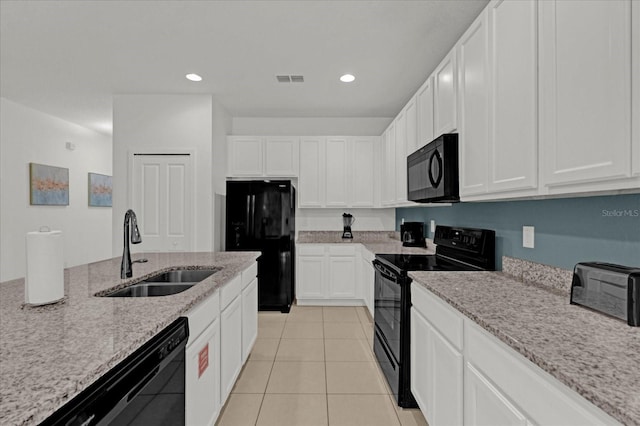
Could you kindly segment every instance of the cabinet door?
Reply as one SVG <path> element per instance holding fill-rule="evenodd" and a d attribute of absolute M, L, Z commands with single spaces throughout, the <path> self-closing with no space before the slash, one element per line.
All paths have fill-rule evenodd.
<path fill-rule="evenodd" d="M 347 200 L 348 196 L 347 187 L 347 158 L 348 152 L 347 139 L 330 137 L 326 142 L 326 174 L 325 205 L 328 207 L 342 207 L 347 206 Z"/>
<path fill-rule="evenodd" d="M 537 81 L 537 3 L 535 0 L 507 1 L 499 0 L 492 3 L 488 9 L 489 13 L 491 72 L 491 120 L 489 144 L 489 191 L 494 192 L 521 189 L 537 188 L 538 170 L 537 152 L 538 148 Z"/>
<path fill-rule="evenodd" d="M 374 267 L 370 261 L 365 261 L 362 277 L 363 276 L 362 284 L 363 282 L 363 288 L 367 289 L 365 293 L 365 299 L 366 305 L 370 314 L 372 319 L 374 316 L 374 293 L 375 271 Z"/>
<path fill-rule="evenodd" d="M 408 103 L 405 108 L 406 122 L 406 157 L 423 145 L 418 145 L 417 110 L 417 97 L 413 97 Z M 406 158 L 405 160 L 405 169 L 406 167 Z"/>
<path fill-rule="evenodd" d="M 325 179 L 325 142 L 324 138 L 302 138 L 300 142 L 300 162 L 298 198 L 300 207 L 324 207 Z"/>
<path fill-rule="evenodd" d="M 463 425 L 463 356 L 433 328 L 430 334 L 429 356 L 432 360 L 428 374 L 430 381 L 429 393 L 431 410 L 429 420 L 429 424 L 433 426 L 446 425 Z"/>
<path fill-rule="evenodd" d="M 185 424 L 191 426 L 214 425 L 221 409 L 220 400 L 220 323 L 217 318 L 186 350 L 185 396 Z"/>
<path fill-rule="evenodd" d="M 375 142 L 373 138 L 353 138 L 351 142 L 350 163 L 351 176 L 350 181 L 349 205 L 356 207 L 374 207 L 375 199 Z"/>
<path fill-rule="evenodd" d="M 221 322 L 221 334 L 220 338 L 221 356 L 220 364 L 221 378 L 221 382 L 220 405 L 224 404 L 231 391 L 240 372 L 242 365 L 242 302 L 240 294 L 222 311 L 220 316 Z"/>
<path fill-rule="evenodd" d="M 457 46 L 460 100 L 459 134 L 460 170 L 460 195 L 471 195 L 487 192 L 489 137 L 489 97 L 490 91 L 489 68 L 489 40 L 487 14 L 486 9 L 474 22 L 461 38 Z"/>
<path fill-rule="evenodd" d="M 633 126 L 632 133 L 633 145 L 632 149 L 633 157 L 633 175 L 640 175 L 640 5 L 637 1 L 632 3 L 632 55 L 632 73 L 633 79 L 632 83 L 633 93 L 632 116 Z"/>
<path fill-rule="evenodd" d="M 548 0 L 540 2 L 540 53 L 541 139 L 543 150 L 544 183 L 549 186 L 575 182 L 599 181 L 629 176 L 631 163 L 630 159 L 631 51 L 630 34 L 631 14 L 631 0 L 574 2 Z"/>
<path fill-rule="evenodd" d="M 395 145 L 396 167 L 396 175 L 395 184 L 396 182 L 395 199 L 396 203 L 402 203 L 407 201 L 407 177 L 406 148 L 407 144 L 406 133 L 406 111 L 403 110 L 397 117 L 395 121 Z"/>
<path fill-rule="evenodd" d="M 433 379 L 430 375 L 432 360 L 429 347 L 431 328 L 426 320 L 414 307 L 410 309 L 411 323 L 410 332 L 411 336 L 410 343 L 410 355 L 411 369 L 410 373 L 411 391 L 418 404 L 422 412 L 428 420 L 430 425 L 432 421 L 432 408 L 429 397 L 430 393 L 431 383 Z"/>
<path fill-rule="evenodd" d="M 417 93 L 417 124 L 418 130 L 417 135 L 418 139 L 416 149 L 420 148 L 430 142 L 435 138 L 434 125 L 434 110 L 433 87 L 433 80 L 430 76 Z"/>
<path fill-rule="evenodd" d="M 257 137 L 228 137 L 228 144 L 229 159 L 228 168 L 228 176 L 263 176 L 263 162 L 262 139 Z"/>
<path fill-rule="evenodd" d="M 383 194 L 382 205 L 395 205 L 396 177 L 395 135 L 395 123 L 392 123 L 385 133 L 385 137 L 383 157 L 384 174 L 383 185 Z"/>
<path fill-rule="evenodd" d="M 436 137 L 444 133 L 450 133 L 457 129 L 457 91 L 456 66 L 456 58 L 455 49 L 448 54 L 434 72 L 434 125 Z"/>
<path fill-rule="evenodd" d="M 296 283 L 296 296 L 300 299 L 318 299 L 325 298 L 326 291 L 325 290 L 325 256 L 322 248 L 322 254 L 310 255 L 298 255 L 297 276 Z"/>
<path fill-rule="evenodd" d="M 257 337 L 258 317 L 258 279 L 254 278 L 252 282 L 242 291 L 242 363 L 246 362 Z"/>
<path fill-rule="evenodd" d="M 298 138 L 267 137 L 264 142 L 265 152 L 265 176 L 287 177 L 298 176 L 299 150 L 299 142 Z"/>
<path fill-rule="evenodd" d="M 341 299 L 346 298 L 352 299 L 356 297 L 357 280 L 356 271 L 356 260 L 355 256 L 329 256 L 329 298 Z"/>

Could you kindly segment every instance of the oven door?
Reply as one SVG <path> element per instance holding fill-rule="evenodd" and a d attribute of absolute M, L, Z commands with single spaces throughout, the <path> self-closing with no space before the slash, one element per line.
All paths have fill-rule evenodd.
<path fill-rule="evenodd" d="M 373 264 L 376 270 L 374 290 L 374 319 L 376 331 L 394 359 L 396 364 L 400 362 L 401 314 L 401 304 L 402 300 L 401 287 L 401 283 L 402 277 L 378 261 L 374 259 Z"/>

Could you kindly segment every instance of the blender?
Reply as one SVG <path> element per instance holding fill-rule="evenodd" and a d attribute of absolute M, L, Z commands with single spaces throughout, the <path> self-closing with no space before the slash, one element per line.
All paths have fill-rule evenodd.
<path fill-rule="evenodd" d="M 344 228 L 342 236 L 343 239 L 352 239 L 353 237 L 351 226 L 355 221 L 355 219 L 352 215 L 347 213 L 343 213 L 343 226 Z"/>

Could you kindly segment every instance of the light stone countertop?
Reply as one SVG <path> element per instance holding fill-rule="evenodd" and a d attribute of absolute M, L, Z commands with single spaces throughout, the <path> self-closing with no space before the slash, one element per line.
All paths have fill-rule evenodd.
<path fill-rule="evenodd" d="M 299 244 L 363 244 L 367 250 L 374 254 L 435 254 L 435 245 L 431 240 L 427 240 L 427 248 L 415 247 L 404 247 L 399 239 L 399 233 L 386 231 L 353 231 L 354 239 L 342 239 L 342 231 L 300 231 L 296 243 Z"/>
<path fill-rule="evenodd" d="M 569 295 L 565 292 L 550 290 L 543 287 L 546 283 L 530 284 L 516 280 L 513 276 L 498 272 L 410 272 L 409 276 L 414 279 L 413 285 L 420 285 L 434 293 L 456 309 L 547 372 L 622 423 L 629 425 L 640 425 L 640 369 L 637 365 L 637 359 L 640 352 L 640 327 L 630 327 L 626 323 L 569 303 Z"/>
<path fill-rule="evenodd" d="M 35 425 L 46 418 L 184 313 L 252 264 L 259 256 L 260 252 L 205 252 L 201 253 L 136 253 L 132 259 L 148 258 L 148 263 L 133 263 L 133 278 L 120 280 L 120 257 L 100 262 L 65 269 L 65 299 L 64 303 L 34 308 L 22 307 L 24 300 L 24 278 L 0 283 L 0 425 Z M 138 281 L 159 271 L 185 266 L 197 269 L 219 267 L 223 269 L 182 293 L 169 296 L 145 298 L 114 298 L 94 297 L 95 293 L 134 281 Z"/>

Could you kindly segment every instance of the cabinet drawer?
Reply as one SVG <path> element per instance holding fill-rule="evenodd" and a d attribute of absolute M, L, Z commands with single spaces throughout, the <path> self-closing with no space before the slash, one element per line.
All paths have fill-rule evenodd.
<path fill-rule="evenodd" d="M 328 251 L 330 256 L 355 256 L 356 252 L 356 246 L 350 245 L 350 243 L 343 244 L 338 244 L 328 245 Z"/>
<path fill-rule="evenodd" d="M 226 284 L 221 287 L 220 292 L 220 309 L 221 311 L 225 309 L 241 292 L 242 288 L 242 279 L 240 274 L 231 280 Z"/>
<path fill-rule="evenodd" d="M 325 247 L 324 245 L 310 244 L 298 244 L 296 246 L 297 254 L 300 256 L 320 256 L 324 255 Z"/>
<path fill-rule="evenodd" d="M 431 324 L 434 328 L 448 340 L 450 344 L 460 351 L 462 351 L 463 339 L 463 316 L 417 283 L 411 286 L 412 294 L 412 304 Z"/>
<path fill-rule="evenodd" d="M 242 289 L 246 288 L 257 276 L 258 268 L 257 261 L 244 271 L 242 273 Z"/>
<path fill-rule="evenodd" d="M 219 316 L 220 308 L 220 292 L 218 291 L 209 296 L 187 312 L 189 327 L 189 337 L 187 347 L 189 347 L 212 322 Z"/>

